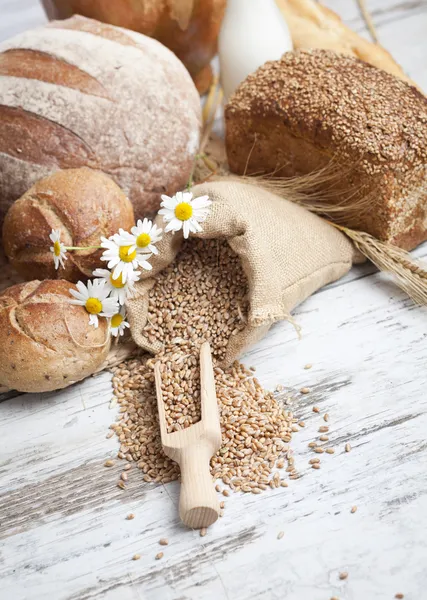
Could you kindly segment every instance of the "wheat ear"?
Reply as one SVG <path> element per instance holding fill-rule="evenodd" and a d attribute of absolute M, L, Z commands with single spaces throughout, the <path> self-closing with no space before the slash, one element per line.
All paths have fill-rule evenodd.
<path fill-rule="evenodd" d="M 396 284 L 410 296 L 414 302 L 420 305 L 427 306 L 427 270 L 421 264 L 414 261 L 409 253 L 396 246 L 381 241 L 367 233 L 350 229 L 333 223 L 330 224 L 337 228 L 350 238 L 359 251 L 369 259 L 378 269 L 389 273 L 394 277 Z"/>

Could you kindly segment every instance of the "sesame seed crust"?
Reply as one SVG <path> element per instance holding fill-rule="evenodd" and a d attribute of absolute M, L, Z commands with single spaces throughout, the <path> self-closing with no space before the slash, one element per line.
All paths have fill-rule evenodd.
<path fill-rule="evenodd" d="M 360 159 L 365 170 L 371 174 L 386 169 L 404 168 L 406 162 L 415 167 L 423 165 L 427 159 L 427 99 L 415 88 L 387 73 L 355 58 L 324 50 L 300 50 L 286 53 L 280 60 L 267 63 L 244 81 L 232 97 L 226 109 L 227 118 L 248 110 L 254 118 L 280 117 L 294 136 L 301 137 L 333 153 L 337 151 L 350 160 Z"/>
<path fill-rule="evenodd" d="M 347 210 L 340 215 L 340 223 L 354 229 L 364 231 L 383 241 L 410 250 L 427 239 L 427 100 L 417 89 L 387 73 L 353 57 L 338 54 L 328 50 L 300 50 L 287 53 L 279 60 L 267 63 L 244 81 L 235 92 L 225 110 L 227 155 L 230 171 L 239 174 L 273 174 L 277 177 L 290 177 L 323 171 L 321 180 L 317 179 L 316 188 L 331 205 L 338 204 Z"/>

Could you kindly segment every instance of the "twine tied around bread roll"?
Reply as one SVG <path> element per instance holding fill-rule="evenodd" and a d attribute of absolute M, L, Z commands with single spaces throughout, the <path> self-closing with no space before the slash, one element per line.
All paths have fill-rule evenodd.
<path fill-rule="evenodd" d="M 102 348 L 106 346 L 106 345 L 110 343 L 110 333 L 109 326 L 106 330 L 106 336 L 105 341 L 101 344 L 94 344 L 88 345 L 82 344 L 76 339 L 71 330 L 65 312 L 64 315 L 64 320 L 66 329 L 70 335 L 71 338 L 75 345 L 81 348 L 86 349 L 93 349 Z"/>

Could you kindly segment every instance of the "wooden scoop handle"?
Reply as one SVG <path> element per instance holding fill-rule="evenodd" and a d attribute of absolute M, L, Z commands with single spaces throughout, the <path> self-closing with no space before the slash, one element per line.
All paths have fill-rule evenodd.
<path fill-rule="evenodd" d="M 202 441 L 182 450 L 180 458 L 181 480 L 181 485 L 179 511 L 181 520 L 189 527 L 196 529 L 209 526 L 215 522 L 218 518 L 220 509 L 218 497 L 214 488 L 209 466 L 212 450 L 209 444 L 206 444 Z"/>

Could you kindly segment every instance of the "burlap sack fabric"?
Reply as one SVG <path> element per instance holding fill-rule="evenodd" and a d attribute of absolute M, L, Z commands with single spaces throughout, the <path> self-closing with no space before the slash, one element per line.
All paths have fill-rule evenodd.
<path fill-rule="evenodd" d="M 208 239 L 226 238 L 231 248 L 240 256 L 244 270 L 248 279 L 250 308 L 245 329 L 231 338 L 227 350 L 225 362 L 229 365 L 246 349 L 264 336 L 273 323 L 290 317 L 290 313 L 296 306 L 321 287 L 342 277 L 360 257 L 347 237 L 316 215 L 261 188 L 236 181 L 224 180 L 197 185 L 193 189 L 194 197 L 208 195 L 213 202 L 210 214 L 203 224 L 203 232 L 197 236 Z M 185 241 L 180 233 L 166 233 L 158 246 L 159 255 L 152 258 L 153 271 L 143 273 L 143 280 L 136 285 L 136 295 L 126 304 L 133 339 L 142 348 L 154 353 L 161 349 L 158 345 L 150 343 L 142 332 L 147 321 L 148 291 L 154 283 L 154 276 L 172 261 Z M 161 217 L 157 217 L 156 224 L 163 227 Z"/>

